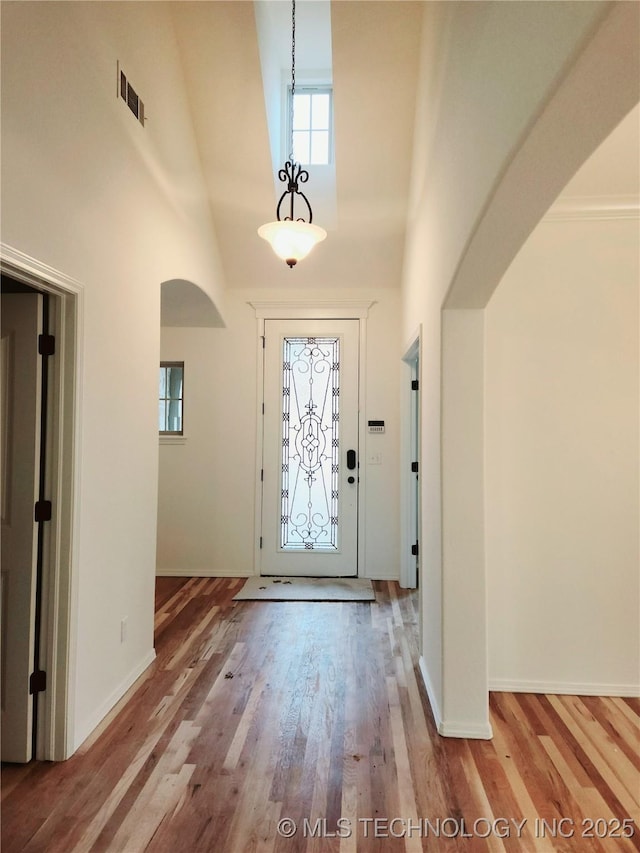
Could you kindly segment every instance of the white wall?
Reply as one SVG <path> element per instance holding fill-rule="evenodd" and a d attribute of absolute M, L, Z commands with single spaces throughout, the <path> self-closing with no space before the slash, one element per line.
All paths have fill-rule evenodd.
<path fill-rule="evenodd" d="M 161 359 L 184 361 L 184 444 L 160 444 L 157 558 L 158 573 L 165 574 L 244 576 L 252 573 L 256 444 L 256 323 L 254 310 L 230 291 L 227 301 L 226 329 L 161 328 Z"/>
<path fill-rule="evenodd" d="M 157 368 L 159 355 L 160 282 L 177 277 L 196 282 L 220 303 L 223 284 L 182 87 L 182 75 L 167 8 L 159 3 L 47 3 L 2 4 L 2 239 L 5 244 L 79 281 L 84 286 L 84 347 L 81 353 L 82 408 L 78 413 L 82 431 L 80 493 L 80 527 L 74 532 L 78 545 L 72 581 L 77 610 L 74 619 L 74 701 L 70 713 L 70 747 L 75 749 L 153 657 L 153 601 L 157 505 Z M 116 94 L 118 58 L 146 105 L 150 120 L 144 130 Z M 128 641 L 120 642 L 120 619 L 128 616 Z"/>
<path fill-rule="evenodd" d="M 413 194 L 404 264 L 402 342 L 408 344 L 417 325 L 422 323 L 424 347 L 421 355 L 422 453 L 422 661 L 421 666 L 440 732 L 486 737 L 489 732 L 486 668 L 487 644 L 481 641 L 487 616 L 484 592 L 484 551 L 465 567 L 466 550 L 443 552 L 443 500 L 452 530 L 462 531 L 464 518 L 456 504 L 456 491 L 442 487 L 445 479 L 458 484 L 456 454 L 443 455 L 442 349 L 455 361 L 448 340 L 443 341 L 442 308 L 482 309 L 502 273 L 543 211 L 579 164 L 581 134 L 566 131 L 578 121 L 588 124 L 593 148 L 632 106 L 635 88 L 618 56 L 638 53 L 634 36 L 621 39 L 619 30 L 629 35 L 634 23 L 623 20 L 632 4 L 564 3 L 427 3 L 424 16 L 412 179 Z M 469 486 L 473 494 L 484 494 L 482 460 L 471 469 L 476 481 Z M 458 606 L 464 606 L 470 631 L 466 641 L 459 633 Z M 448 583 L 468 570 L 482 574 L 471 585 Z M 475 503 L 474 530 L 484 525 L 482 500 Z M 445 300 L 464 271 L 463 286 L 453 304 Z M 483 359 L 482 336 L 473 335 L 480 351 L 465 357 Z M 465 676 L 469 671 L 481 673 L 471 686 Z M 617 87 L 624 91 L 624 105 L 616 104 Z M 455 411 L 448 412 L 448 423 L 456 423 Z M 474 411 L 473 428 L 482 423 Z M 474 448 L 483 448 L 473 435 Z"/>
<path fill-rule="evenodd" d="M 160 480 L 158 512 L 158 574 L 251 576 L 254 572 L 254 546 L 260 532 L 255 529 L 256 422 L 258 329 L 255 311 L 247 302 L 281 299 L 309 302 L 310 306 L 333 300 L 374 300 L 367 323 L 367 360 L 366 371 L 367 409 L 360 417 L 386 420 L 386 434 L 368 436 L 359 458 L 364 466 L 369 449 L 382 453 L 382 464 L 366 465 L 366 551 L 362 565 L 364 575 L 373 578 L 398 578 L 399 495 L 399 365 L 398 360 L 399 292 L 390 290 L 257 291 L 232 289 L 227 294 L 226 329 L 196 329 L 162 328 L 162 359 L 185 361 L 185 444 L 160 444 Z"/>
<path fill-rule="evenodd" d="M 497 289 L 486 310 L 486 496 L 490 682 L 491 688 L 629 695 L 640 690 L 640 640 L 638 622 L 640 596 L 639 551 L 639 424 L 638 305 L 640 243 L 637 218 L 595 221 L 543 221 L 525 245 Z"/>

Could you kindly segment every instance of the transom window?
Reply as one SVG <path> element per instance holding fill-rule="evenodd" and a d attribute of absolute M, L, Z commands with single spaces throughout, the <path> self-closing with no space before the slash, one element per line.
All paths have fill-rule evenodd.
<path fill-rule="evenodd" d="M 161 435 L 183 435 L 183 420 L 184 362 L 161 362 L 159 378 L 159 431 Z"/>
<path fill-rule="evenodd" d="M 326 165 L 331 162 L 332 152 L 332 91 L 329 86 L 323 87 L 297 87 L 293 99 L 293 150 L 294 160 L 301 165 Z M 289 88 L 289 100 L 292 92 Z"/>

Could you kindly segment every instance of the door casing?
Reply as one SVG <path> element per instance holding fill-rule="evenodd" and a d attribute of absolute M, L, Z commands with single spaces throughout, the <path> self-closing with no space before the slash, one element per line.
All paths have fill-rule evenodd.
<path fill-rule="evenodd" d="M 263 414 L 264 448 L 263 469 L 261 575 L 277 575 L 323 577 L 354 577 L 358 568 L 358 479 L 359 365 L 359 320 L 298 320 L 265 320 L 265 410 Z M 332 533 L 338 537 L 332 548 L 280 548 L 283 484 L 281 471 L 283 430 L 286 423 L 290 449 L 289 500 L 295 501 L 295 496 L 306 491 L 305 478 L 295 474 L 297 449 L 303 458 L 306 452 L 298 442 L 301 436 L 295 432 L 298 416 L 304 421 L 304 408 L 298 393 L 307 393 L 315 388 L 314 408 L 329 413 L 329 422 L 333 424 L 331 414 L 337 403 L 339 436 L 337 476 L 325 464 L 334 451 L 330 442 L 317 462 L 325 475 L 316 472 L 310 484 L 325 484 L 315 498 L 327 499 L 325 490 L 338 489 L 338 499 L 327 512 L 337 512 L 338 524 Z M 282 417 L 282 383 L 283 343 L 289 339 L 337 340 L 339 349 L 336 355 L 340 365 L 338 371 L 323 369 L 313 377 L 295 370 L 301 351 L 298 344 L 289 343 L 287 360 L 293 359 L 288 380 L 291 384 L 288 405 L 290 415 L 285 423 Z M 326 350 L 320 345 L 314 352 L 326 369 Z M 347 465 L 348 449 L 355 450 L 355 469 L 349 470 Z M 289 520 L 295 528 L 294 516 L 300 510 L 306 511 L 304 500 Z M 332 387 L 336 378 L 339 382 L 338 396 L 334 398 Z M 307 376 L 314 379 L 313 386 L 307 384 Z M 306 500 L 310 500 L 313 489 L 311 485 Z M 313 431 L 314 420 L 308 426 Z M 318 436 L 326 430 L 318 429 Z M 314 505 L 312 515 L 318 510 Z"/>
<path fill-rule="evenodd" d="M 262 343 L 265 332 L 265 319 L 295 320 L 325 320 L 354 319 L 359 320 L 359 398 L 358 403 L 360 412 L 358 441 L 361 455 L 365 444 L 366 381 L 367 322 L 368 312 L 375 301 L 331 300 L 323 301 L 279 300 L 275 301 L 252 301 L 248 303 L 255 310 L 257 322 L 256 371 L 256 461 L 254 519 L 255 536 L 253 574 L 259 575 L 261 562 L 260 543 L 262 516 L 262 489 L 261 472 L 263 465 L 263 433 L 262 410 L 264 382 L 264 352 Z M 367 578 L 366 541 L 366 464 L 359 467 L 358 542 L 358 576 Z"/>
<path fill-rule="evenodd" d="M 415 588 L 418 584 L 417 570 L 415 557 L 411 553 L 411 546 L 417 541 L 423 552 L 422 544 L 420 516 L 420 487 L 416 488 L 415 474 L 411 470 L 411 463 L 417 461 L 419 472 L 417 476 L 421 477 L 420 430 L 420 392 L 411 391 L 411 383 L 414 379 L 420 382 L 421 327 L 411 337 L 402 360 L 403 364 L 401 398 L 402 416 L 401 475 L 401 543 L 400 566 L 400 586 L 404 588 Z M 420 566 L 420 556 L 417 564 Z"/>
<path fill-rule="evenodd" d="M 41 662 L 47 674 L 47 689 L 38 695 L 38 726 L 35 757 L 40 760 L 65 760 L 74 752 L 75 662 L 76 653 L 78 537 L 73 535 L 79 526 L 80 440 L 81 385 L 78 379 L 82 374 L 81 356 L 82 350 L 83 287 L 79 282 L 5 244 L 0 244 L 0 270 L 12 278 L 50 296 L 50 332 L 56 337 L 56 356 L 50 360 L 46 479 L 50 486 L 50 497 L 55 507 L 53 520 L 45 525 L 41 638 Z"/>

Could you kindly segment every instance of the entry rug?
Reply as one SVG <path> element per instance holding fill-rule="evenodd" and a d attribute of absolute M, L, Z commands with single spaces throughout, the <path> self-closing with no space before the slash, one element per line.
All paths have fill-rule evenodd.
<path fill-rule="evenodd" d="M 370 580 L 358 578 L 256 577 L 250 577 L 246 582 L 242 589 L 234 596 L 234 600 L 314 601 L 375 601 L 375 594 Z"/>

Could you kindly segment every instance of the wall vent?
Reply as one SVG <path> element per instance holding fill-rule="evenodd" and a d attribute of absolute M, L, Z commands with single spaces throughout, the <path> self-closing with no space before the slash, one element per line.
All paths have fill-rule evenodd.
<path fill-rule="evenodd" d="M 118 61 L 118 89 L 119 97 L 121 97 L 139 122 L 144 126 L 145 122 L 145 111 L 143 102 L 128 80 L 126 76 L 120 67 Z"/>

